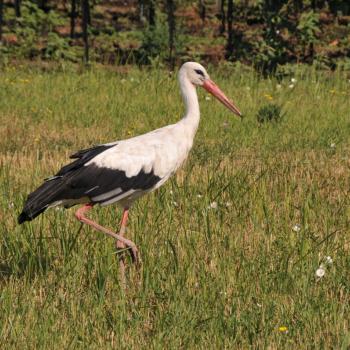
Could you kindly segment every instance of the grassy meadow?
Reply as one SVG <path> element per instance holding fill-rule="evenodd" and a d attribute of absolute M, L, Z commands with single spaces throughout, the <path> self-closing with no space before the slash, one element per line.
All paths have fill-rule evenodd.
<path fill-rule="evenodd" d="M 16 220 L 27 194 L 68 161 L 69 154 L 92 145 L 129 137 L 175 122 L 182 116 L 183 108 L 176 77 L 161 70 L 130 70 L 115 71 L 96 67 L 83 73 L 71 68 L 46 71 L 19 66 L 3 68 L 0 74 L 0 347 L 4 349 L 165 349 L 348 349 L 350 345 L 350 177 L 350 82 L 343 72 L 323 73 L 302 66 L 294 68 L 294 75 L 282 80 L 260 79 L 252 72 L 228 66 L 208 69 L 210 75 L 236 103 L 246 116 L 242 122 L 203 91 L 199 91 L 202 118 L 193 149 L 187 162 L 174 178 L 159 190 L 138 201 L 131 210 L 128 236 L 138 245 L 143 263 L 139 272 L 129 263 L 127 269 L 128 289 L 124 292 L 119 284 L 117 259 L 112 239 L 85 227 L 79 232 L 80 225 L 74 218 L 74 210 L 52 209 L 32 222 L 18 227 Z M 283 105 L 285 116 L 281 123 L 257 124 L 256 115 L 259 108 L 271 102 Z M 91 216 L 102 224 L 117 230 L 122 213 L 115 206 L 95 209 Z M 326 273 L 318 278 L 315 271 L 320 268 Z"/>

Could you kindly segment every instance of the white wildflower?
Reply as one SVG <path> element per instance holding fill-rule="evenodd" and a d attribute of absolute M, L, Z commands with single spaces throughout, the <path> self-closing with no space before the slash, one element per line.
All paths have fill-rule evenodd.
<path fill-rule="evenodd" d="M 280 34 L 280 30 L 276 30 L 276 33 L 277 35 Z"/>
<path fill-rule="evenodd" d="M 197 193 L 197 198 L 202 198 L 203 196 L 204 195 L 198 194 Z"/>
<path fill-rule="evenodd" d="M 178 207 L 178 203 L 175 201 L 173 201 L 172 204 L 176 207 Z"/>
<path fill-rule="evenodd" d="M 294 88 L 294 84 L 291 84 L 290 83 L 289 88 L 293 89 L 291 88 Z"/>
<path fill-rule="evenodd" d="M 206 96 L 205 99 L 206 101 L 210 101 L 211 99 L 211 97 L 210 96 Z"/>
<path fill-rule="evenodd" d="M 292 228 L 293 231 L 296 232 L 300 232 L 301 228 L 301 225 L 299 224 L 295 224 Z"/>
<path fill-rule="evenodd" d="M 282 87 L 282 85 L 281 84 L 277 84 L 276 87 L 277 89 L 281 89 Z"/>
<path fill-rule="evenodd" d="M 222 127 L 226 128 L 230 126 L 229 125 L 228 121 L 226 121 L 222 123 Z"/>
<path fill-rule="evenodd" d="M 333 263 L 333 259 L 329 256 L 326 256 L 325 258 L 325 262 L 328 264 L 332 264 Z"/>
<path fill-rule="evenodd" d="M 331 143 L 330 146 L 331 148 L 335 148 L 336 146 L 336 144 L 335 143 Z"/>
<path fill-rule="evenodd" d="M 293 83 L 293 84 L 297 82 L 298 81 L 294 78 L 291 78 L 291 83 Z"/>
<path fill-rule="evenodd" d="M 13 208 L 14 207 L 14 203 L 12 202 L 10 202 L 8 206 L 10 207 L 8 208 Z"/>
<path fill-rule="evenodd" d="M 316 271 L 316 273 L 315 273 L 318 278 L 320 278 L 324 277 L 325 273 L 325 270 L 323 266 L 321 265 Z"/>
<path fill-rule="evenodd" d="M 232 206 L 232 203 L 230 202 L 226 202 L 225 205 L 227 208 Z"/>
<path fill-rule="evenodd" d="M 173 195 L 173 191 L 171 190 L 169 191 L 170 195 Z"/>
<path fill-rule="evenodd" d="M 209 209 L 217 209 L 218 208 L 218 204 L 215 200 L 214 202 L 212 202 L 208 208 Z"/>

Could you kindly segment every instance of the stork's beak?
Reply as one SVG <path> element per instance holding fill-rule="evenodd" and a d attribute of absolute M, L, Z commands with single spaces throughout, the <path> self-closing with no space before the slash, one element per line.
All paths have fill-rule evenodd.
<path fill-rule="evenodd" d="M 242 118 L 243 116 L 239 109 L 234 104 L 221 90 L 212 80 L 208 79 L 206 79 L 202 85 L 204 89 L 205 89 L 215 97 L 230 110 L 237 115 Z"/>

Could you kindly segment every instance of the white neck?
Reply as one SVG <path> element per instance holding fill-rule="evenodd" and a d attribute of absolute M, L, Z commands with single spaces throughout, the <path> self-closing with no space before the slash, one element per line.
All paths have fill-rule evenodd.
<path fill-rule="evenodd" d="M 185 115 L 181 121 L 187 128 L 193 139 L 196 132 L 199 124 L 200 116 L 200 112 L 198 99 L 196 89 L 194 85 L 190 82 L 185 73 L 180 71 L 179 78 L 180 88 L 185 106 Z"/>

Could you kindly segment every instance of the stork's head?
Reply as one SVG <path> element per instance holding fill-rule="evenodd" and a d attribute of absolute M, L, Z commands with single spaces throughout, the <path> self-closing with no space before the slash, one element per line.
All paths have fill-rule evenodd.
<path fill-rule="evenodd" d="M 200 64 L 196 62 L 187 62 L 182 65 L 179 73 L 181 78 L 186 78 L 195 86 L 201 86 L 214 96 L 230 110 L 238 116 L 242 117 L 242 114 L 232 101 L 226 97 L 226 96 L 221 90 L 210 78 L 205 68 Z"/>
<path fill-rule="evenodd" d="M 193 85 L 200 86 L 202 86 L 204 82 L 206 79 L 210 79 L 208 74 L 205 69 L 201 64 L 194 62 L 187 62 L 182 65 L 180 71 L 184 73 Z"/>

